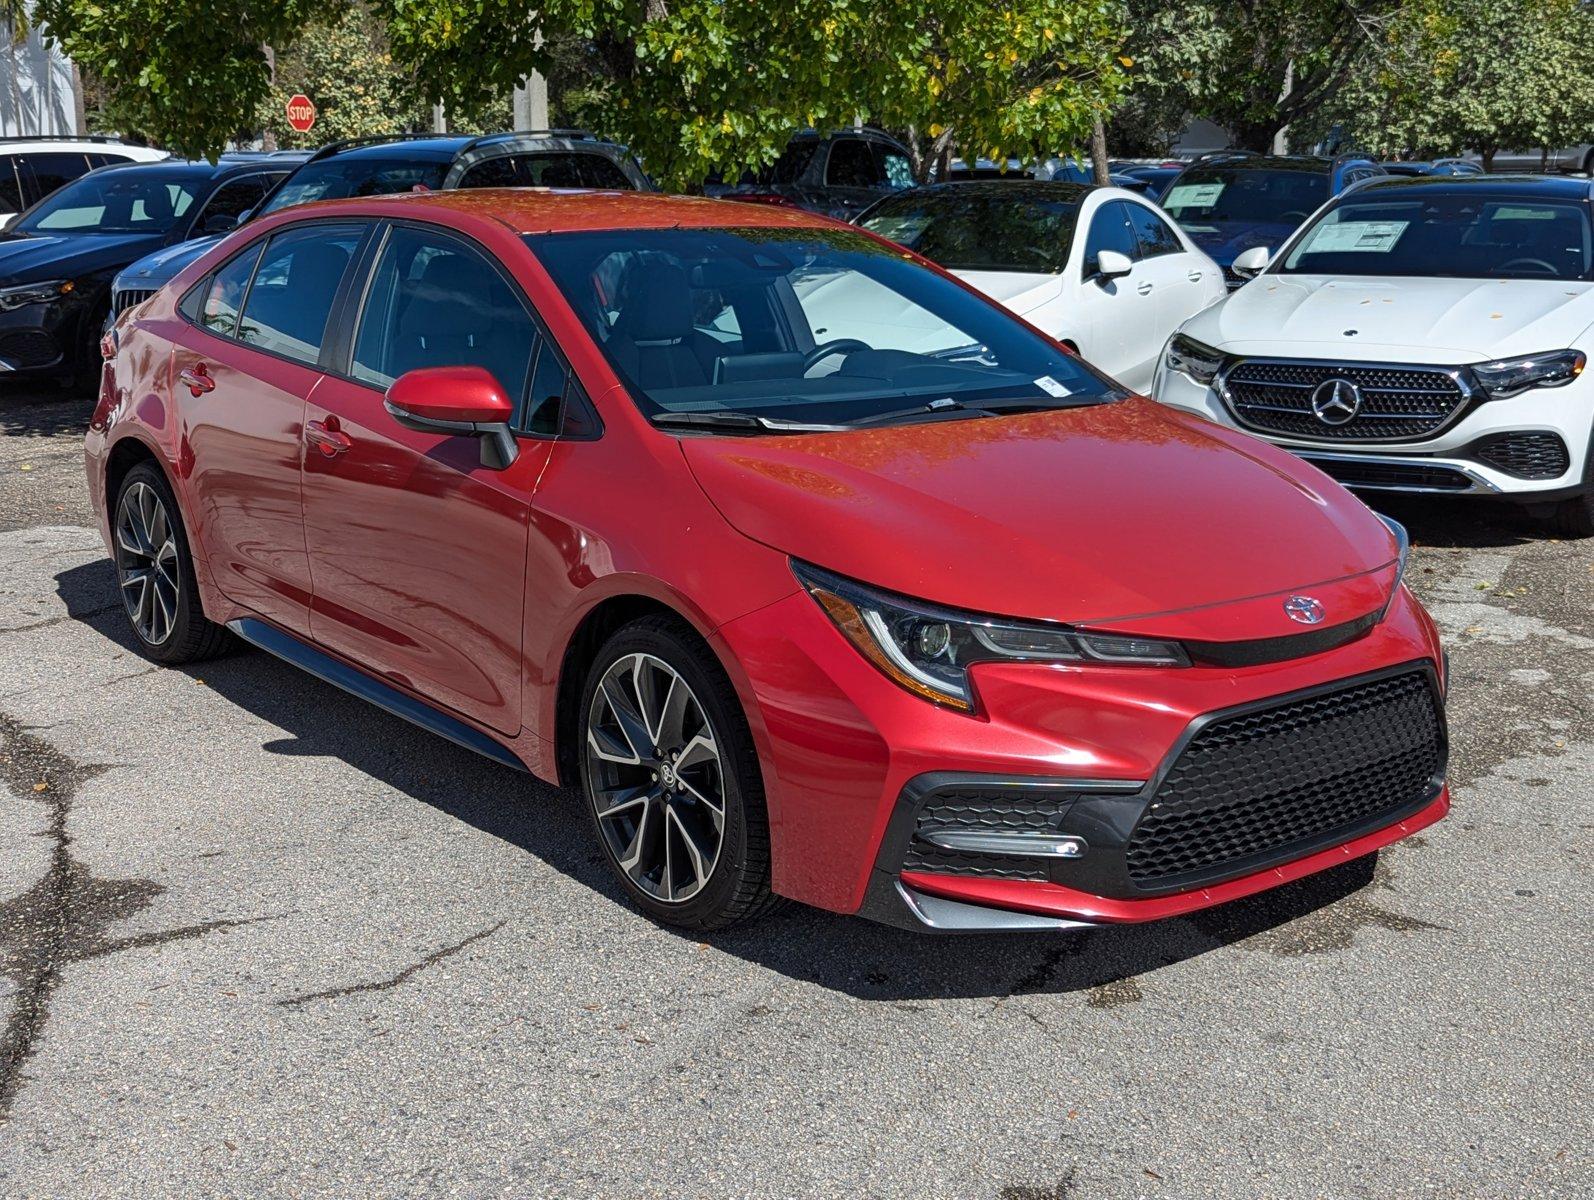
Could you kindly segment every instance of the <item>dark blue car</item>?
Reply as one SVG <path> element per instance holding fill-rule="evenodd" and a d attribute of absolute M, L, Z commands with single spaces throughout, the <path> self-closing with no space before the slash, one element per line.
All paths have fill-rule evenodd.
<path fill-rule="evenodd" d="M 1161 196 L 1162 207 L 1177 221 L 1196 244 L 1219 264 L 1231 289 L 1245 281 L 1231 269 L 1234 259 L 1244 251 L 1261 245 L 1275 252 L 1294 230 L 1322 204 L 1360 181 L 1387 173 L 1380 165 L 1367 157 L 1267 156 L 1243 153 L 1222 153 L 1203 157 L 1184 169 Z"/>

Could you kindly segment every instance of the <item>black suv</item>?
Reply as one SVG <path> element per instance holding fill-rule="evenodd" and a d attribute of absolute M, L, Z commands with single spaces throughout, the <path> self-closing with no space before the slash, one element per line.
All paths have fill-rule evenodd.
<path fill-rule="evenodd" d="M 1233 259 L 1246 250 L 1263 245 L 1273 253 L 1306 218 L 1328 200 L 1363 180 L 1387 174 L 1383 167 L 1367 156 L 1347 155 L 1331 158 L 1303 155 L 1275 156 L 1238 152 L 1219 152 L 1199 157 L 1169 183 L 1159 199 L 1163 208 L 1180 224 L 1201 249 L 1221 266 L 1231 290 L 1246 281 L 1232 270 Z"/>
<path fill-rule="evenodd" d="M 50 194 L 17 217 L 0 236 L 0 378 L 50 376 L 85 387 L 97 377 L 99 336 L 114 274 L 151 252 L 224 232 L 294 170 L 294 158 L 251 154 L 225 156 L 216 164 L 200 161 L 122 162 L 94 169 Z"/>
<path fill-rule="evenodd" d="M 331 142 L 316 151 L 248 218 L 310 201 L 401 192 L 475 187 L 534 186 L 650 191 L 656 189 L 626 148 L 578 129 L 497 133 L 478 136 L 419 134 L 393 135 Z M 215 242 L 211 239 L 157 252 L 133 264 L 115 280 L 112 318 L 150 296 Z"/>
<path fill-rule="evenodd" d="M 811 129 L 795 135 L 775 162 L 755 175 L 745 175 L 736 187 L 728 187 L 711 179 L 705 186 L 705 193 L 728 199 L 768 203 L 785 203 L 848 221 L 881 198 L 915 185 L 909 152 L 900 142 L 879 130 L 864 128 L 821 134 Z"/>

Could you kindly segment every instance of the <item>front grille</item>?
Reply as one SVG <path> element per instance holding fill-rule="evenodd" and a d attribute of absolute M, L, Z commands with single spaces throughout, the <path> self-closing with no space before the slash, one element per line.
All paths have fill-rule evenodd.
<path fill-rule="evenodd" d="M 1289 860 L 1332 833 L 1347 836 L 1383 815 L 1393 816 L 1434 795 L 1444 759 L 1443 720 L 1426 672 L 1415 669 L 1253 712 L 1218 719 L 1199 729 L 1163 778 L 1124 849 L 1129 876 L 1138 885 L 1193 885 L 1203 879 Z"/>
<path fill-rule="evenodd" d="M 1565 473 L 1570 467 L 1570 458 L 1566 445 L 1557 434 L 1546 432 L 1517 432 L 1492 435 L 1479 440 L 1471 448 L 1471 455 L 1481 462 L 1514 476 L 1525 479 L 1553 479 Z"/>
<path fill-rule="evenodd" d="M 1345 486 L 1400 490 L 1446 491 L 1463 492 L 1473 488 L 1473 481 L 1460 471 L 1447 466 L 1426 464 L 1417 460 L 1406 463 L 1392 463 L 1385 461 L 1358 462 L 1314 457 L 1303 453 L 1303 458 Z"/>
<path fill-rule="evenodd" d="M 120 289 L 113 292 L 112 312 L 118 315 L 130 308 L 147 300 L 155 294 L 155 289 Z"/>
<path fill-rule="evenodd" d="M 915 823 L 915 834 L 923 830 L 952 828 L 995 832 L 1055 832 L 1061 810 L 1071 798 L 1052 792 L 973 787 L 936 790 L 919 809 Z M 973 875 L 1019 880 L 1044 881 L 1050 877 L 1045 861 L 944 849 L 915 836 L 909 843 L 901 869 L 944 874 Z"/>
<path fill-rule="evenodd" d="M 60 358 L 60 351 L 54 339 L 48 334 L 33 329 L 0 334 L 0 358 L 10 363 L 13 369 L 20 370 L 49 366 Z"/>
<path fill-rule="evenodd" d="M 1242 358 L 1221 377 L 1221 392 L 1235 418 L 1246 428 L 1279 435 L 1337 442 L 1384 442 L 1418 440 L 1435 435 L 1457 415 L 1468 394 L 1449 370 L 1438 367 L 1316 363 Z M 1342 424 L 1329 424 L 1313 413 L 1313 395 L 1321 383 L 1340 378 L 1355 384 L 1362 399 L 1354 417 Z"/>

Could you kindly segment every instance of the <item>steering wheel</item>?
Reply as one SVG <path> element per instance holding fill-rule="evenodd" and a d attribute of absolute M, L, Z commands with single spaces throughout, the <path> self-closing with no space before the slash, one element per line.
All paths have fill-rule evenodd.
<path fill-rule="evenodd" d="M 803 357 L 802 374 L 806 375 L 811 369 L 827 358 L 835 354 L 853 352 L 873 349 L 868 344 L 855 338 L 838 338 L 817 345 Z"/>
<path fill-rule="evenodd" d="M 1524 256 L 1506 262 L 1496 269 L 1502 272 L 1518 267 L 1539 268 L 1546 274 L 1553 276 L 1558 275 L 1558 269 L 1552 264 L 1546 260 Z"/>

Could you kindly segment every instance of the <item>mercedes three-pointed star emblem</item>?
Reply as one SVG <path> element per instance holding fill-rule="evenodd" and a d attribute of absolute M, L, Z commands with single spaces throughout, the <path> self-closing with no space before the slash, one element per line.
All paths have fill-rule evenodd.
<path fill-rule="evenodd" d="M 1341 426 L 1354 419 L 1359 413 L 1362 401 L 1361 393 L 1356 383 L 1341 377 L 1333 377 L 1323 381 L 1313 391 L 1311 397 L 1311 409 L 1316 418 L 1325 425 Z"/>

